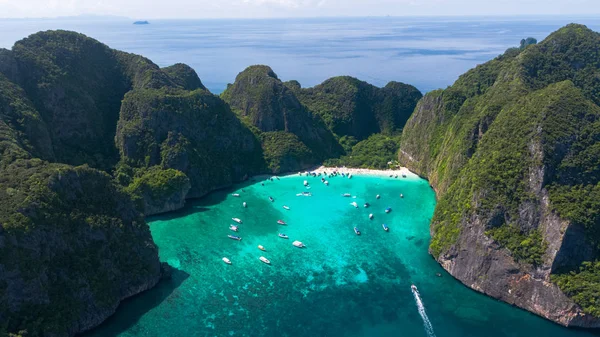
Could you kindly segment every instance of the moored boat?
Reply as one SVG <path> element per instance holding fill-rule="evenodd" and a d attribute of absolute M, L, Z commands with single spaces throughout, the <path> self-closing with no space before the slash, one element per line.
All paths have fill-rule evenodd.
<path fill-rule="evenodd" d="M 266 258 L 262 256 L 258 258 L 260 259 L 259 260 L 265 263 L 266 264 L 270 264 L 271 262 Z"/>
<path fill-rule="evenodd" d="M 329 183 L 326 179 L 324 182 L 325 185 L 329 185 Z"/>
<path fill-rule="evenodd" d="M 365 203 L 364 206 L 366 208 L 367 208 L 371 205 L 369 203 Z"/>
<path fill-rule="evenodd" d="M 380 199 L 380 195 L 378 195 L 380 194 L 376 195 L 376 199 Z"/>
<path fill-rule="evenodd" d="M 277 235 L 281 238 L 287 239 L 289 238 L 286 234 L 282 233 L 280 233 Z"/>
<path fill-rule="evenodd" d="M 356 235 L 360 235 L 361 233 L 356 226 L 355 228 L 354 226 L 354 231 Z"/>
<path fill-rule="evenodd" d="M 369 214 L 369 219 L 373 219 L 373 214 Z"/>
<path fill-rule="evenodd" d="M 296 247 L 301 248 L 305 247 L 305 246 L 302 242 L 298 241 L 294 241 L 292 244 Z"/>
<path fill-rule="evenodd" d="M 230 230 L 237 232 L 238 230 L 238 226 L 232 225 L 232 223 L 229 227 Z"/>
<path fill-rule="evenodd" d="M 265 246 L 260 245 L 258 245 L 258 249 L 262 250 L 263 251 L 267 250 L 263 247 Z"/>
<path fill-rule="evenodd" d="M 349 174 L 348 177 L 350 180 L 352 178 L 352 174 Z"/>
<path fill-rule="evenodd" d="M 355 202 L 351 202 L 353 203 L 349 203 L 356 208 L 358 208 L 358 204 Z"/>
<path fill-rule="evenodd" d="M 351 197 L 351 194 L 347 193 L 345 193 L 344 192 L 343 197 Z"/>
<path fill-rule="evenodd" d="M 386 224 L 382 224 L 383 229 L 386 231 L 390 230 L 389 229 L 387 225 Z"/>
<path fill-rule="evenodd" d="M 247 207 L 247 203 L 245 202 L 243 202 L 243 207 L 246 208 Z"/>
<path fill-rule="evenodd" d="M 229 235 L 227 236 L 231 239 L 240 241 L 242 238 L 237 236 L 231 235 Z"/>
<path fill-rule="evenodd" d="M 303 184 L 305 185 L 303 186 L 308 186 L 309 184 L 307 180 L 304 180 Z"/>
<path fill-rule="evenodd" d="M 406 174 L 403 173 L 402 176 L 404 178 L 406 178 Z"/>
<path fill-rule="evenodd" d="M 242 220 L 238 218 L 232 218 L 232 220 L 240 224 L 242 223 Z"/>
<path fill-rule="evenodd" d="M 400 194 L 400 198 L 404 198 L 403 194 Z"/>
<path fill-rule="evenodd" d="M 222 260 L 227 264 L 231 264 L 231 262 L 227 257 L 223 257 Z"/>
<path fill-rule="evenodd" d="M 290 207 L 285 205 L 282 207 L 287 210 L 290 210 Z"/>
<path fill-rule="evenodd" d="M 231 195 L 234 197 L 240 197 L 240 194 L 235 193 Z"/>
<path fill-rule="evenodd" d="M 281 225 L 288 225 L 282 220 L 278 220 L 277 223 Z"/>
<path fill-rule="evenodd" d="M 269 195 L 269 200 L 272 202 L 274 202 L 274 198 L 270 196 Z"/>
<path fill-rule="evenodd" d="M 392 209 L 388 207 L 388 208 L 385 209 L 385 213 L 387 213 L 391 212 Z"/>

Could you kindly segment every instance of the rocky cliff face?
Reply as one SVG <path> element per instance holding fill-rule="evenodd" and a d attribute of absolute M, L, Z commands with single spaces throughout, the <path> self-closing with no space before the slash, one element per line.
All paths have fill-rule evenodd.
<path fill-rule="evenodd" d="M 176 91 L 144 90 L 132 91 L 125 96 L 117 129 L 116 141 L 120 152 L 125 161 L 137 167 L 151 167 L 157 165 L 163 168 L 175 169 L 184 173 L 189 177 L 191 185 L 187 198 L 200 197 L 217 188 L 228 186 L 264 169 L 261 149 L 258 140 L 254 136 L 236 117 L 222 100 L 206 91 L 200 89 L 194 91 L 174 90 Z"/>
<path fill-rule="evenodd" d="M 152 241 L 148 227 L 135 209 L 129 197 L 112 184 L 109 176 L 92 169 L 83 167 L 75 168 L 60 164 L 49 164 L 38 159 L 18 160 L 2 167 L 0 202 L 0 320 L 9 332 L 26 330 L 32 335 L 67 336 L 95 327 L 113 313 L 121 300 L 152 287 L 158 282 L 161 274 L 157 248 Z"/>
<path fill-rule="evenodd" d="M 523 50 L 511 50 L 499 57 L 466 73 L 450 88 L 429 93 L 419 103 L 403 132 L 399 161 L 429 179 L 438 193 L 439 200 L 431 226 L 432 240 L 429 250 L 446 270 L 469 287 L 567 326 L 600 327 L 600 320 L 593 304 L 598 298 L 590 293 L 600 288 L 592 271 L 582 267 L 597 260 L 597 230 L 600 226 L 595 194 L 598 187 L 598 173 L 600 134 L 600 108 L 595 94 L 598 84 L 590 76 L 598 72 L 595 48 L 600 40 L 599 35 L 582 26 L 570 25 L 549 36 L 541 44 L 529 46 Z"/>
<path fill-rule="evenodd" d="M 334 137 L 319 117 L 314 115 L 303 105 L 299 102 L 295 94 L 281 82 L 275 73 L 268 66 L 252 66 L 237 75 L 235 82 L 227 88 L 222 97 L 240 117 L 244 121 L 255 128 L 260 138 L 260 132 L 276 132 L 267 137 L 271 144 L 267 148 L 275 148 L 282 149 L 281 154 L 285 156 L 293 151 L 294 144 L 290 141 L 294 136 L 300 141 L 296 143 L 298 147 L 309 149 L 304 160 L 295 163 L 303 166 L 288 166 L 290 163 L 274 153 L 267 154 L 272 160 L 270 164 L 272 171 L 288 171 L 302 169 L 318 163 L 326 158 L 335 157 L 341 154 L 343 150 Z M 289 137 L 283 133 L 290 133 Z"/>

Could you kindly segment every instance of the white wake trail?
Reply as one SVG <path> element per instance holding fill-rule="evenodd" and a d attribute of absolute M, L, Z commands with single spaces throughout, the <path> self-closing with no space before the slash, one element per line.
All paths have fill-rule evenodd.
<path fill-rule="evenodd" d="M 415 288 L 411 288 L 418 310 L 419 313 L 423 321 L 425 332 L 427 333 L 428 337 L 436 337 L 431 323 L 427 315 L 419 293 L 417 289 Z"/>

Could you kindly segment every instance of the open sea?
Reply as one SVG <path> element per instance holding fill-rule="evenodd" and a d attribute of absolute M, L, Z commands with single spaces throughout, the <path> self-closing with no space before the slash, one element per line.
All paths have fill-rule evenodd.
<path fill-rule="evenodd" d="M 427 182 L 416 177 L 399 179 L 365 176 L 331 178 L 329 188 L 317 178 L 307 178 L 313 188 L 306 190 L 302 183 L 306 177 L 290 176 L 272 181 L 258 181 L 215 192 L 202 199 L 188 202 L 184 210 L 149 219 L 152 234 L 160 250 L 160 258 L 174 267 L 173 278 L 151 290 L 122 303 L 116 314 L 87 337 L 261 336 L 504 337 L 588 337 L 600 335 L 593 332 L 568 329 L 475 292 L 453 279 L 428 255 L 429 227 L 436 199 Z M 424 92 L 450 85 L 465 71 L 496 56 L 530 36 L 541 40 L 553 31 L 570 22 L 584 23 L 598 32 L 600 24 L 597 17 L 435 18 L 382 17 L 378 18 L 235 20 L 157 20 L 146 26 L 132 25 L 130 20 L 88 18 L 33 20 L 0 20 L 0 47 L 10 48 L 15 41 L 40 30 L 63 29 L 79 31 L 117 49 L 144 55 L 162 67 L 181 62 L 191 65 L 212 93 L 221 93 L 240 71 L 252 64 L 269 64 L 282 80 L 297 79 L 304 87 L 315 85 L 334 75 L 352 75 L 381 87 L 392 80 L 413 84 Z M 242 218 L 238 242 L 227 238 L 232 217 Z M 304 250 L 291 246 L 294 239 L 306 243 Z M 257 260 L 261 255 L 271 260 L 271 266 Z M 295 196 L 304 191 L 311 191 L 312 197 Z M 289 241 L 278 237 L 280 232 L 289 235 Z M 363 234 L 357 237 L 353 230 L 356 225 Z M 287 226 L 277 225 L 278 218 L 288 222 Z M 389 232 L 382 231 L 382 223 L 389 224 Z M 221 258 L 228 257 L 233 265 L 226 265 Z M 354 200 L 360 205 L 358 209 L 349 204 Z M 411 284 L 418 286 L 418 292 L 411 291 Z M 340 196 L 349 192 L 355 199 Z M 394 210 L 386 215 L 386 206 Z M 367 201 L 371 208 L 361 207 Z M 262 244 L 267 251 L 257 250 Z"/>
<path fill-rule="evenodd" d="M 188 204 L 182 211 L 149 219 L 153 237 L 160 249 L 160 258 L 175 268 L 172 280 L 162 282 L 158 287 L 124 302 L 113 317 L 86 337 L 261 336 L 434 337 L 498 337 L 502 336 L 591 337 L 592 333 L 568 329 L 470 290 L 447 274 L 428 254 L 429 225 L 435 205 L 435 196 L 427 181 L 411 175 L 406 178 L 355 176 L 351 179 L 334 176 L 327 187 L 316 178 L 295 175 L 272 180 L 260 180 L 213 193 L 207 197 Z M 228 228 L 235 216 L 243 221 L 236 234 Z M 307 247 L 300 249 L 291 245 L 294 240 L 302 241 Z M 228 234 L 241 236 L 241 242 L 229 239 Z M 258 260 L 261 255 L 270 260 L 271 266 Z M 278 238 L 278 233 L 286 233 L 290 239 Z M 302 186 L 305 178 L 310 184 L 310 190 Z M 222 259 L 228 257 L 233 264 L 227 266 Z M 297 196 L 303 192 L 310 192 L 313 196 Z M 418 292 L 411 291 L 411 284 L 417 285 Z M 389 232 L 383 230 L 382 223 L 388 224 Z M 278 225 L 278 219 L 284 220 L 288 225 Z M 355 234 L 353 227 L 358 227 L 361 236 Z M 259 250 L 258 245 L 263 245 L 266 251 Z"/>
<path fill-rule="evenodd" d="M 215 94 L 221 93 L 240 71 L 253 64 L 267 64 L 284 80 L 297 79 L 304 87 L 316 85 L 333 76 L 351 75 L 381 87 L 391 80 L 412 84 L 424 92 L 449 86 L 464 72 L 501 54 L 508 48 L 518 46 L 521 39 L 531 36 L 541 41 L 550 33 L 571 22 L 582 23 L 595 30 L 600 31 L 599 17 L 544 17 L 476 17 L 432 18 L 396 17 L 245 20 L 241 19 L 187 20 L 156 20 L 147 25 L 133 25 L 132 20 L 89 18 L 12 20 L 0 19 L 0 48 L 10 48 L 14 42 L 40 30 L 63 29 L 78 31 L 96 39 L 114 48 L 146 56 L 162 67 L 180 62 L 188 64 L 196 70 L 204 84 Z"/>

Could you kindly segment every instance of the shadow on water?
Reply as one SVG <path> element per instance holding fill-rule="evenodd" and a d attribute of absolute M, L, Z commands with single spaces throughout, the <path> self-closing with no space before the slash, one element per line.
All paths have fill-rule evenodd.
<path fill-rule="evenodd" d="M 116 313 L 96 328 L 80 335 L 80 337 L 114 337 L 128 330 L 138 322 L 141 317 L 154 308 L 158 306 L 164 301 L 168 299 L 174 292 L 190 275 L 184 271 L 173 268 L 171 278 L 161 281 L 153 288 L 143 293 L 123 301 L 117 309 Z"/>

